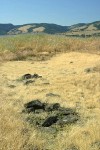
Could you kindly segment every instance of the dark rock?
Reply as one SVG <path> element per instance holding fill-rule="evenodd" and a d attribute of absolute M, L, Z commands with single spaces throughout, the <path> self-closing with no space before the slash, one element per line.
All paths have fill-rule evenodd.
<path fill-rule="evenodd" d="M 27 79 L 31 79 L 32 77 L 32 75 L 30 74 L 26 74 L 22 76 L 22 79 L 25 79 L 23 80 Z"/>
<path fill-rule="evenodd" d="M 31 76 L 33 77 L 31 78 L 42 78 L 42 76 L 37 75 L 39 74 L 35 74 Z"/>
<path fill-rule="evenodd" d="M 25 109 L 23 112 L 30 113 L 30 112 L 34 112 L 34 115 L 31 114 L 27 120 L 29 123 L 39 127 L 50 127 L 50 126 L 55 128 L 55 126 L 51 126 L 54 124 L 56 124 L 56 127 L 58 126 L 62 126 L 66 124 L 71 124 L 76 122 L 79 118 L 79 117 L 75 110 L 70 108 L 68 108 L 60 107 L 60 104 L 58 103 L 49 104 L 47 103 L 42 103 L 40 100 L 36 99 L 38 100 L 34 100 L 28 103 L 27 103 L 24 105 Z"/>
<path fill-rule="evenodd" d="M 32 74 L 34 75 L 28 74 L 26 74 L 22 76 L 22 78 L 23 80 L 35 78 L 42 78 L 42 76 L 40 76 L 37 74 Z"/>
<path fill-rule="evenodd" d="M 39 100 L 34 100 L 30 102 L 29 102 L 24 105 L 27 109 L 28 108 L 36 106 L 41 106 L 39 107 L 43 106 L 43 102 L 42 104 Z"/>
<path fill-rule="evenodd" d="M 51 104 L 47 104 L 45 107 L 45 111 L 50 112 L 48 111 L 53 111 L 53 105 Z"/>
<path fill-rule="evenodd" d="M 48 127 L 57 122 L 58 121 L 58 117 L 56 116 L 50 116 L 52 117 L 48 117 L 44 122 L 42 125 L 44 127 Z"/>
<path fill-rule="evenodd" d="M 54 103 L 53 106 L 53 110 L 58 110 L 60 108 L 60 104 L 58 103 Z"/>
<path fill-rule="evenodd" d="M 36 81 L 30 80 L 27 81 L 23 84 L 27 85 Z"/>
<path fill-rule="evenodd" d="M 59 109 L 60 108 L 60 104 L 59 103 L 56 103 L 52 104 L 46 104 L 45 107 L 45 111 L 49 111 L 47 112 L 51 111 L 54 111 Z"/>
<path fill-rule="evenodd" d="M 33 112 L 31 111 L 35 112 L 35 110 L 39 109 L 43 109 L 44 111 L 44 103 L 42 103 L 38 100 L 34 100 L 30 102 L 25 104 L 24 106 L 27 110 L 29 112 Z"/>

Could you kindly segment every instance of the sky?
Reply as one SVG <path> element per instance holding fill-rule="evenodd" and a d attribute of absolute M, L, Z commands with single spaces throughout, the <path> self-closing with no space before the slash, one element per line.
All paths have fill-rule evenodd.
<path fill-rule="evenodd" d="M 30 23 L 53 23 L 65 26 L 70 25 L 72 25 L 78 23 L 87 23 L 91 22 L 98 21 L 100 20 L 100 0 L 0 0 L 0 23 L 11 23 L 15 25 L 25 24 Z"/>

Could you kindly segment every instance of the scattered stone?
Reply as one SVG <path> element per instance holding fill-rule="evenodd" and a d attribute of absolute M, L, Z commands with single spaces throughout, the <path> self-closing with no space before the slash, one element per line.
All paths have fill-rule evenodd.
<path fill-rule="evenodd" d="M 18 79 L 17 79 L 18 82 L 23 82 L 24 85 L 28 85 L 34 83 L 37 79 L 41 78 L 41 80 L 39 81 L 41 85 L 41 83 L 43 84 L 42 80 L 44 79 L 42 78 L 43 77 L 35 73 L 35 74 L 29 74 L 29 73 L 25 74 L 23 76 Z M 49 84 L 48 82 L 47 84 Z M 41 82 L 40 81 L 41 81 Z"/>
<path fill-rule="evenodd" d="M 23 75 L 22 78 L 23 80 L 35 78 L 42 78 L 42 76 L 37 75 L 39 74 L 34 74 L 32 75 L 28 73 L 28 74 Z"/>
<path fill-rule="evenodd" d="M 58 110 L 60 108 L 60 104 L 58 103 L 54 103 L 53 106 L 53 110 Z"/>
<path fill-rule="evenodd" d="M 23 80 L 27 79 L 31 79 L 32 77 L 32 75 L 28 73 L 28 74 L 23 75 L 22 78 Z"/>
<path fill-rule="evenodd" d="M 45 111 L 49 111 L 48 112 L 50 111 L 54 111 L 59 109 L 60 108 L 60 104 L 59 103 L 55 103 L 53 104 L 45 104 Z"/>
<path fill-rule="evenodd" d="M 31 83 L 36 82 L 32 80 L 29 80 L 27 81 L 23 84 L 28 85 Z"/>
<path fill-rule="evenodd" d="M 44 104 L 42 103 L 38 100 L 34 100 L 30 102 L 24 105 L 24 106 L 27 110 L 29 112 L 35 112 L 35 110 L 39 109 L 43 109 L 44 111 Z"/>
<path fill-rule="evenodd" d="M 33 77 L 31 78 L 42 78 L 42 76 L 37 75 L 39 74 L 35 74 L 31 76 Z"/>
<path fill-rule="evenodd" d="M 48 127 L 57 122 L 58 121 L 58 117 L 56 116 L 50 116 L 52 117 L 48 117 L 44 122 L 42 125 L 44 127 Z"/>
<path fill-rule="evenodd" d="M 43 103 L 39 100 L 38 99 L 27 103 L 24 105 L 25 109 L 23 112 L 29 113 L 32 112 L 34 113 L 30 115 L 27 121 L 31 124 L 41 127 L 49 127 L 53 125 L 60 126 L 60 127 L 66 124 L 70 124 L 75 123 L 78 119 L 79 121 L 79 117 L 78 115 L 74 109 L 61 107 L 59 103 L 55 103 L 51 104 L 47 103 Z"/>

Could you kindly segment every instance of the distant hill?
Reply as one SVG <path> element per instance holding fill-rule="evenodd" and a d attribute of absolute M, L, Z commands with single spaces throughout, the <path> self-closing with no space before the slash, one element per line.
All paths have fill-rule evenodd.
<path fill-rule="evenodd" d="M 65 33 L 63 33 L 67 36 L 83 36 L 81 37 L 89 36 L 87 37 L 92 36 L 100 36 L 100 21 L 95 21 L 97 22 L 87 23 L 88 24 L 82 23 L 76 24 L 69 27 L 69 31 L 68 31 Z"/>
<path fill-rule="evenodd" d="M 33 24 L 26 24 L 18 26 L 14 26 L 16 27 L 14 28 L 8 32 L 6 33 L 9 34 L 14 34 L 29 33 L 41 33 L 42 32 L 50 34 L 63 33 L 68 31 L 68 27 L 67 26 L 63 26 L 55 24 L 41 23 L 35 23 Z"/>
<path fill-rule="evenodd" d="M 33 33 L 40 33 L 57 34 L 63 34 L 67 36 L 90 36 L 94 35 L 96 36 L 100 36 L 100 21 L 95 21 L 97 22 L 87 23 L 79 23 L 74 25 L 68 26 L 63 26 L 55 24 L 43 23 L 36 23 L 20 25 L 6 24 L 0 24 L 0 35 L 12 35 L 16 34 Z"/>
<path fill-rule="evenodd" d="M 0 35 L 4 35 L 8 33 L 8 32 L 14 28 L 16 27 L 12 24 L 0 24 Z"/>

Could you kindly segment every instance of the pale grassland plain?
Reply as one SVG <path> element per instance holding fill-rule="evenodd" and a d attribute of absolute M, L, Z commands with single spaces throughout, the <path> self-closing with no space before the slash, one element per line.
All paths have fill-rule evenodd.
<path fill-rule="evenodd" d="M 65 150 L 100 150 L 100 38 L 92 39 L 76 39 L 57 36 L 45 35 L 35 35 L 35 37 L 27 35 L 13 37 L 1 38 L 0 43 L 1 58 L 0 69 L 0 150 Z M 42 131 L 31 125 L 25 120 L 25 114 L 21 113 L 24 107 L 24 104 L 35 99 L 39 99 L 43 102 L 53 103 L 56 102 L 60 103 L 61 106 L 70 108 L 74 108 L 79 114 L 80 118 L 77 123 L 65 126 L 57 132 L 56 137 L 52 134 L 45 131 L 46 130 Z M 23 60 L 18 59 L 17 52 L 21 52 L 23 55 L 21 49 L 32 47 L 32 52 L 41 53 L 45 54 L 43 59 L 39 59 L 37 55 L 36 57 L 38 61 L 34 61 L 34 57 L 33 53 L 28 61 L 26 54 Z M 37 79 L 34 83 L 27 85 L 23 84 L 23 82 L 17 82 L 19 78 L 26 73 L 30 73 L 32 74 L 36 73 L 42 76 L 43 79 Z M 60 97 L 46 97 L 47 93 L 52 93 L 60 95 Z M 47 53 L 53 53 L 54 57 L 50 57 L 50 59 L 45 59 Z M 16 59 L 10 55 L 5 55 L 11 53 L 16 54 Z M 89 67 L 91 71 L 86 71 Z M 21 61 L 13 61 L 15 60 L 20 60 Z"/>

